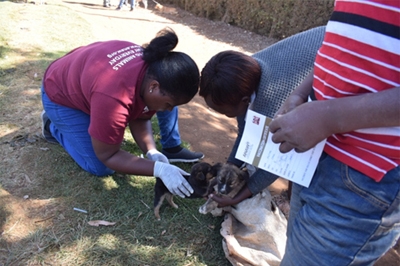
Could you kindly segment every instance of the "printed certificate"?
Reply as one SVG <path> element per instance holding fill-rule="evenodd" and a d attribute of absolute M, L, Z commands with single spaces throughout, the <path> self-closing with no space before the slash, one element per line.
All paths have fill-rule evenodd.
<path fill-rule="evenodd" d="M 236 158 L 245 162 L 294 182 L 303 186 L 308 187 L 311 181 L 324 147 L 326 140 L 319 143 L 313 148 L 303 153 L 298 153 L 293 150 L 287 153 L 281 153 L 279 150 L 279 144 L 275 144 L 271 139 L 273 134 L 269 132 L 269 123 L 273 120 L 265 116 L 248 109 L 246 117 L 246 122 L 244 132 L 236 154 Z"/>

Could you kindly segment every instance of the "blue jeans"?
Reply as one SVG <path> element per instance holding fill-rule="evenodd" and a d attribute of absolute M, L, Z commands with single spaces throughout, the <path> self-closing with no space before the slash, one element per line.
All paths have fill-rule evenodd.
<path fill-rule="evenodd" d="M 50 127 L 50 131 L 52 135 L 80 167 L 92 174 L 98 176 L 103 176 L 112 174 L 115 172 L 104 165 L 97 157 L 93 149 L 91 138 L 88 132 L 90 121 L 90 116 L 82 111 L 63 106 L 52 102 L 45 93 L 42 85 L 42 101 L 44 109 L 51 122 Z"/>
<path fill-rule="evenodd" d="M 131 8 L 133 8 L 134 10 L 135 6 L 135 0 L 129 0 L 129 1 L 131 5 L 130 4 Z M 120 2 L 118 6 L 120 8 L 122 8 L 123 5 L 126 0 L 120 0 Z"/>
<path fill-rule="evenodd" d="M 160 139 L 161 144 L 164 149 L 172 148 L 180 145 L 181 143 L 180 135 L 179 131 L 178 122 L 178 107 L 174 107 L 171 111 L 166 111 L 158 112 L 156 113 L 160 130 L 161 140 Z"/>
<path fill-rule="evenodd" d="M 309 188 L 294 184 L 292 190 L 290 217 L 288 223 L 288 237 L 285 255 L 280 266 L 297 265 L 371 265 L 394 245 L 400 234 L 400 166 L 387 173 L 381 182 L 377 182 L 324 153 Z"/>

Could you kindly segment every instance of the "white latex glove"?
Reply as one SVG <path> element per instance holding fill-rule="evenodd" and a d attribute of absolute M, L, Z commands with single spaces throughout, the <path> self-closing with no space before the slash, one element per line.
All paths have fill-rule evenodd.
<path fill-rule="evenodd" d="M 169 161 L 167 157 L 163 154 L 157 150 L 155 149 L 151 149 L 146 153 L 146 157 L 150 160 L 154 161 L 158 161 L 166 163 L 169 163 Z"/>
<path fill-rule="evenodd" d="M 155 177 L 159 177 L 163 182 L 164 184 L 172 194 L 177 195 L 183 198 L 185 197 L 185 195 L 189 197 L 193 192 L 193 189 L 187 181 L 182 175 L 188 175 L 190 174 L 176 166 L 162 162 L 156 161 L 153 169 Z"/>

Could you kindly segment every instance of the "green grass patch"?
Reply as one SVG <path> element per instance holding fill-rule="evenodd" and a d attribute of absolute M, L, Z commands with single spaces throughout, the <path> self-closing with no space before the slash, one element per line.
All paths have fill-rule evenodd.
<path fill-rule="evenodd" d="M 0 73 L 0 158 L 2 162 L 0 173 L 0 265 L 229 265 L 223 253 L 219 231 L 222 218 L 198 214 L 198 207 L 205 201 L 174 198 L 180 209 L 174 209 L 165 202 L 161 209 L 162 221 L 156 221 L 153 212 L 153 187 L 156 179 L 149 177 L 117 174 L 99 178 L 82 171 L 60 146 L 48 144 L 39 138 L 41 105 L 40 88 L 43 74 L 49 63 L 78 46 L 92 42 L 91 26 L 76 13 L 67 8 L 57 1 L 53 0 L 43 6 L 5 1 L 0 2 Z M 137 155 L 141 153 L 128 131 L 122 148 Z M 93 227 L 87 224 L 93 220 L 104 220 L 117 223 L 109 227 Z M 156 141 L 160 149 L 159 132 L 155 117 L 152 121 Z M 191 164 L 177 164 L 185 170 L 190 171 Z M 73 207 L 87 210 L 87 214 L 74 211 Z"/>

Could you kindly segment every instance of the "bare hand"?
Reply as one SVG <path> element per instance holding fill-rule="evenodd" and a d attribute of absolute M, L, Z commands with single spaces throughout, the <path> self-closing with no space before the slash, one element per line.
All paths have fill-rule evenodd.
<path fill-rule="evenodd" d="M 312 148 L 321 141 L 331 135 L 329 124 L 329 109 L 327 109 L 324 101 L 316 101 L 302 104 L 285 114 L 277 117 L 270 123 L 269 128 L 273 135 L 271 140 L 275 143 L 281 143 L 279 149 L 283 154 L 293 149 L 297 152 L 304 152 Z"/>
<path fill-rule="evenodd" d="M 222 208 L 223 207 L 229 206 L 237 204 L 237 202 L 233 199 L 229 197 L 223 196 L 219 196 L 215 194 L 211 194 L 208 196 L 218 203 L 218 207 Z"/>
<path fill-rule="evenodd" d="M 275 114 L 275 117 L 286 114 L 294 109 L 298 106 L 304 103 L 305 101 L 301 96 L 292 94 L 292 95 L 289 96 L 284 103 Z"/>

